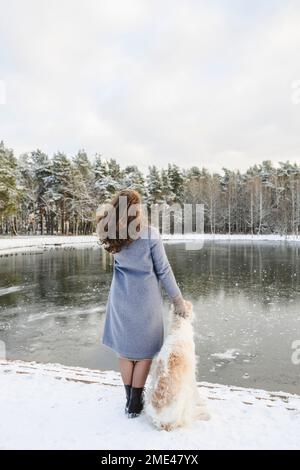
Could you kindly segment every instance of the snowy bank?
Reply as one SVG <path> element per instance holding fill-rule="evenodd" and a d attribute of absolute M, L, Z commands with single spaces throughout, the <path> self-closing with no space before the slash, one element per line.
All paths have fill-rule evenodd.
<path fill-rule="evenodd" d="M 99 247 L 97 236 L 63 236 L 49 235 L 47 236 L 24 236 L 4 237 L 0 238 L 0 256 L 13 254 L 42 253 L 46 250 L 60 248 L 72 248 Z"/>
<path fill-rule="evenodd" d="M 60 248 L 81 248 L 90 247 L 99 248 L 98 239 L 97 235 L 75 236 L 66 236 L 46 235 L 44 236 L 26 236 L 0 237 L 0 257 L 12 254 L 41 253 L 46 250 Z M 161 238 L 168 243 L 191 242 L 198 242 L 202 243 L 207 240 L 224 241 L 239 241 L 256 242 L 260 241 L 279 242 L 300 242 L 300 237 L 290 235 L 286 236 L 269 234 L 264 235 L 224 234 L 200 234 L 192 233 L 181 235 L 178 234 L 174 235 L 163 234 Z"/>
<path fill-rule="evenodd" d="M 0 449 L 249 449 L 300 449 L 300 396 L 283 393 L 272 393 L 261 390 L 240 388 L 199 382 L 199 389 L 206 402 L 211 415 L 211 420 L 207 422 L 197 421 L 187 428 L 168 432 L 155 430 L 144 415 L 136 419 L 130 420 L 124 415 L 124 392 L 119 373 L 112 371 L 99 371 L 53 364 L 42 364 L 17 361 L 0 361 Z"/>

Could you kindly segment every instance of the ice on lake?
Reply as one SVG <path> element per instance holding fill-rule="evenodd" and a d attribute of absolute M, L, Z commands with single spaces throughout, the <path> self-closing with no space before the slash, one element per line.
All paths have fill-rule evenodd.
<path fill-rule="evenodd" d="M 299 378 L 299 367 L 292 363 L 292 342 L 300 338 L 299 318 L 300 304 L 299 278 L 300 274 L 299 251 L 297 244 L 270 242 L 235 242 L 206 240 L 198 250 L 196 245 L 173 242 L 165 247 L 183 295 L 194 303 L 195 313 L 195 339 L 198 358 L 198 379 L 213 382 L 254 387 L 300 393 Z M 112 263 L 109 255 L 100 249 L 86 248 L 78 250 L 56 250 L 28 256 L 16 256 L 1 259 L 0 272 L 0 340 L 5 342 L 8 358 L 62 363 L 100 369 L 117 369 L 117 359 L 112 352 L 101 345 L 101 336 L 105 314 L 105 309 L 112 273 Z M 168 305 L 166 298 L 165 311 L 167 315 Z"/>

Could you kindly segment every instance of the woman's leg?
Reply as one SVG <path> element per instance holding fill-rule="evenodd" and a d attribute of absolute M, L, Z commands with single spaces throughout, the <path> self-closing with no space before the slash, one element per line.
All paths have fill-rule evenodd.
<path fill-rule="evenodd" d="M 119 365 L 122 378 L 124 385 L 132 385 L 134 366 L 135 366 L 135 362 L 131 360 L 124 358 L 120 357 L 119 360 Z"/>
<path fill-rule="evenodd" d="M 140 360 L 136 361 L 133 369 L 132 384 L 131 382 L 132 387 L 136 388 L 140 388 L 144 387 L 151 366 L 152 360 L 153 359 L 146 359 L 144 360 Z"/>
<path fill-rule="evenodd" d="M 128 408 L 131 396 L 132 386 L 133 372 L 135 364 L 135 361 L 133 361 L 129 359 L 120 357 L 119 360 L 119 365 L 121 374 L 125 389 L 126 395 L 126 399 L 125 412 L 127 415 L 128 411 Z"/>
<path fill-rule="evenodd" d="M 133 371 L 132 383 L 130 399 L 128 406 L 128 417 L 133 418 L 139 416 L 142 411 L 144 403 L 143 393 L 144 391 L 144 387 L 151 365 L 152 359 L 147 359 L 143 360 L 136 360 Z"/>

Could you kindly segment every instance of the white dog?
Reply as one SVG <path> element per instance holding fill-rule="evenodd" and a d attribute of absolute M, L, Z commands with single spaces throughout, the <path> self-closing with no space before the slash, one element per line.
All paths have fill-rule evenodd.
<path fill-rule="evenodd" d="M 197 386 L 195 373 L 196 367 L 195 346 L 193 336 L 193 329 L 192 325 L 193 313 L 193 308 L 191 302 L 186 302 L 187 314 L 185 318 L 172 313 L 170 332 L 166 338 L 161 350 L 154 360 L 151 367 L 150 374 L 152 379 L 152 383 L 146 393 L 145 402 L 145 413 L 155 426 L 162 429 L 169 430 L 186 425 L 197 419 L 205 420 L 209 419 L 209 415 L 204 404 L 200 398 Z"/>

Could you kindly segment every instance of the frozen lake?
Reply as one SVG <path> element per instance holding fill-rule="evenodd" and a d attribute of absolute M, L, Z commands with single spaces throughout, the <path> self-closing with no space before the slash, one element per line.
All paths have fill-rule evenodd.
<path fill-rule="evenodd" d="M 196 315 L 195 322 L 195 337 L 197 352 L 199 356 L 198 380 L 234 385 L 300 393 L 300 366 L 292 363 L 292 342 L 300 338 L 300 248 L 297 244 L 281 242 L 205 241 L 203 248 L 199 250 L 186 250 L 185 243 L 174 243 L 165 246 L 183 295 L 194 303 Z M 79 249 L 58 249 L 38 254 L 12 256 L 0 259 L 0 340 L 5 342 L 8 359 L 32 360 L 103 369 L 117 369 L 117 362 L 113 353 L 100 344 L 106 302 L 112 274 L 111 257 L 99 248 Z"/>

